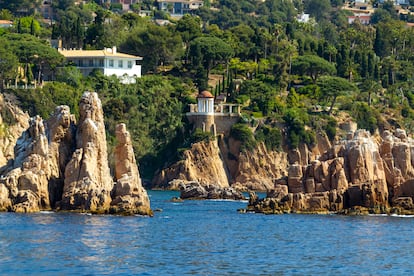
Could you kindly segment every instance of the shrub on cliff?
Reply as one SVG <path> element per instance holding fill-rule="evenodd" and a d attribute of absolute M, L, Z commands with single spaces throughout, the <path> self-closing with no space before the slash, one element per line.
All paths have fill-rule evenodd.
<path fill-rule="evenodd" d="M 308 145 L 312 145 L 315 141 L 315 135 L 313 131 L 305 129 L 305 124 L 309 122 L 308 114 L 302 110 L 297 108 L 289 108 L 282 117 L 285 123 L 287 134 L 287 141 L 290 148 L 297 148 L 300 142 L 304 142 Z"/>
<path fill-rule="evenodd" d="M 28 111 L 31 116 L 40 115 L 43 119 L 48 119 L 58 105 L 68 105 L 73 113 L 77 115 L 78 113 L 78 105 L 81 95 L 80 90 L 64 83 L 56 82 L 48 82 L 43 87 L 39 87 L 35 89 L 14 89 L 9 91 L 16 95 L 22 109 Z"/>
<path fill-rule="evenodd" d="M 323 129 L 327 135 L 330 140 L 332 140 L 335 138 L 337 130 L 337 122 L 334 118 L 330 116 L 326 116 L 326 121 L 323 127 Z"/>
<path fill-rule="evenodd" d="M 256 130 L 255 135 L 256 140 L 259 141 L 263 141 L 265 145 L 268 150 L 279 150 L 281 149 L 282 141 L 282 135 L 280 129 L 276 127 L 262 126 L 260 128 Z"/>
<path fill-rule="evenodd" d="M 352 111 L 351 113 L 355 119 L 358 125 L 358 128 L 369 130 L 373 134 L 378 127 L 378 125 L 379 113 L 368 105 L 368 104 L 363 102 L 359 102 L 353 106 L 351 110 Z"/>
<path fill-rule="evenodd" d="M 205 132 L 201 129 L 200 128 L 196 128 L 194 132 L 192 133 L 190 137 L 190 141 L 191 143 L 195 143 L 203 141 L 210 141 L 210 140 L 215 137 L 209 132 Z"/>
<path fill-rule="evenodd" d="M 239 148 L 243 151 L 248 150 L 252 150 L 256 147 L 257 143 L 257 142 L 254 137 L 253 133 L 249 127 L 245 124 L 239 123 L 233 125 L 230 131 L 230 137 L 231 137 L 241 142 L 241 148 Z"/>

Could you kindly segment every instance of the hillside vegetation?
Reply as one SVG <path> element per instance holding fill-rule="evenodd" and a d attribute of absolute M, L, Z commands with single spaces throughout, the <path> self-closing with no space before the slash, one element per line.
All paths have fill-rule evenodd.
<path fill-rule="evenodd" d="M 409 134 L 413 131 L 414 29 L 405 24 L 414 20 L 407 6 L 408 14 L 398 14 L 392 2 L 374 3 L 378 6 L 372 16 L 370 25 L 363 25 L 357 20 L 349 25 L 346 17 L 350 12 L 341 8 L 345 5 L 340 1 L 315 0 L 299 1 L 268 0 L 264 1 L 235 0 L 205 1 L 205 6 L 181 18 L 172 18 L 165 12 L 154 12 L 154 18 L 143 18 L 135 13 L 119 13 L 114 7 L 102 6 L 91 0 L 76 6 L 72 0 L 52 1 L 55 14 L 52 26 L 37 13 L 38 1 L 0 1 L 0 19 L 14 20 L 12 28 L 0 28 L 0 88 L 3 93 L 14 94 L 20 105 L 32 115 L 39 114 L 47 119 L 56 105 L 67 104 L 76 115 L 77 104 L 83 91 L 89 90 L 98 91 L 103 102 L 109 139 L 112 144 L 115 122 L 125 122 L 132 135 L 136 156 L 144 177 L 150 178 L 155 170 L 180 157 L 176 154 L 199 138 L 191 137 L 184 115 L 188 104 L 194 102 L 197 91 L 208 89 L 215 95 L 226 93 L 229 101 L 242 104 L 243 119 L 232 132 L 246 140 L 245 150 L 254 147 L 257 141 L 263 141 L 270 149 L 280 149 L 283 134 L 289 147 L 297 147 L 299 142 L 314 143 L 316 133 L 324 130 L 332 140 L 339 134 L 336 129 L 340 118 L 349 118 L 371 132 L 398 127 L 405 128 Z M 65 66 L 63 58 L 49 43 L 52 39 L 60 39 L 64 48 L 100 49 L 115 46 L 122 52 L 142 56 L 144 76 L 131 85 L 123 85 L 114 77 L 106 77 L 97 71 L 84 78 L 75 67 Z M 302 11 L 311 15 L 311 21 L 302 24 L 296 18 Z M 139 6 L 134 6 L 135 10 L 150 9 L 157 3 L 145 1 Z M 47 72 L 53 72 L 54 81 L 42 83 L 42 76 Z M 153 19 L 169 19 L 170 24 L 160 26 L 154 23 Z M 221 75 L 221 79 L 211 87 L 210 74 Z M 244 126 L 261 124 L 254 135 Z"/>

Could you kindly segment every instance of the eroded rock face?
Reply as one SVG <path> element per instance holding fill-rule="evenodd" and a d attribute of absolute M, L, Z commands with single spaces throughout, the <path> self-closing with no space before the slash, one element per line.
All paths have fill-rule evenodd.
<path fill-rule="evenodd" d="M 119 132 L 117 136 L 120 142 L 117 158 L 117 185 L 115 185 L 109 169 L 102 106 L 96 93 L 86 92 L 83 96 L 80 105 L 80 119 L 77 125 L 74 117 L 67 106 L 58 106 L 51 118 L 46 122 L 37 116 L 30 119 L 30 126 L 20 137 L 15 147 L 15 156 L 4 169 L 4 173 L 0 180 L 0 210 L 5 210 L 19 212 L 33 212 L 52 209 L 81 211 L 103 213 L 107 212 L 128 214 L 137 213 L 145 215 L 151 215 L 148 196 L 146 192 L 142 187 L 129 136 L 124 124 L 118 128 Z"/>
<path fill-rule="evenodd" d="M 115 151 L 115 171 L 116 183 L 113 192 L 113 199 L 111 203 L 111 210 L 116 213 L 128 213 L 148 215 L 152 213 L 150 206 L 149 198 L 146 191 L 142 185 L 132 146 L 130 135 L 126 128 L 125 124 L 120 124 L 116 126 L 116 138 L 118 142 Z"/>
<path fill-rule="evenodd" d="M 267 150 L 265 144 L 260 143 L 255 151 L 239 153 L 237 159 L 237 167 L 234 173 L 234 180 L 232 185 L 250 190 L 265 191 L 273 188 L 275 181 L 288 175 L 288 162 L 287 153 Z M 235 151 L 234 156 L 238 154 Z"/>
<path fill-rule="evenodd" d="M 197 181 L 202 185 L 206 185 L 213 183 L 221 187 L 229 187 L 228 174 L 218 146 L 217 141 L 210 141 L 208 142 L 201 142 L 193 144 L 190 150 L 185 151 L 184 154 L 183 160 L 166 169 L 165 169 L 158 174 L 153 181 L 154 186 L 158 188 L 164 188 L 169 189 L 173 188 L 167 183 L 175 179 L 186 181 Z"/>
<path fill-rule="evenodd" d="M 104 212 L 109 209 L 111 200 L 111 191 L 113 187 L 113 183 L 108 164 L 107 155 L 106 137 L 101 102 L 96 93 L 86 92 L 82 97 L 79 105 L 80 115 L 76 136 L 76 149 L 65 169 L 65 176 L 62 200 L 60 204 L 60 208 L 66 210 L 89 210 L 93 212 Z"/>
<path fill-rule="evenodd" d="M 273 213 L 298 212 L 314 212 L 318 213 L 333 212 L 339 212 L 343 210 L 358 210 L 352 212 L 357 214 L 390 212 L 407 213 L 414 212 L 411 208 L 414 195 L 414 184 L 411 152 L 414 144 L 401 129 L 396 131 L 394 136 L 389 132 L 384 132 L 381 139 L 371 136 L 366 130 L 358 130 L 353 135 L 349 135 L 347 140 L 342 141 L 321 155 L 319 159 L 310 162 L 305 169 L 300 164 L 304 162 L 300 155 L 299 151 L 291 156 L 294 163 L 289 166 L 288 180 L 284 189 L 279 185 L 263 199 L 249 205 L 248 209 L 256 212 Z M 280 193 L 286 190 L 290 193 Z"/>
<path fill-rule="evenodd" d="M 191 149 L 184 152 L 184 159 L 165 169 L 158 173 L 152 182 L 155 188 L 160 188 L 176 190 L 181 189 L 173 180 L 186 181 L 196 181 L 205 186 L 211 183 L 224 187 L 228 187 L 229 183 L 239 190 L 251 190 L 266 191 L 273 187 L 276 180 L 288 175 L 288 169 L 287 153 L 283 152 L 268 151 L 263 143 L 259 144 L 258 148 L 251 152 L 240 152 L 240 143 L 230 138 L 227 146 L 223 141 L 221 136 L 218 141 L 202 142 L 194 144 Z"/>
<path fill-rule="evenodd" d="M 19 108 L 11 103 L 10 100 L 11 95 L 6 95 L 0 94 L 0 108 L 1 112 L 0 119 L 0 175 L 7 169 L 8 162 L 14 158 L 14 150 L 16 143 L 18 139 L 22 134 L 29 126 L 29 115 L 25 113 Z"/>
<path fill-rule="evenodd" d="M 30 118 L 30 126 L 19 139 L 15 148 L 15 158 L 7 169 L 9 171 L 1 180 L 4 185 L 8 188 L 10 197 L 12 202 L 11 210 L 18 212 L 35 212 L 41 210 L 47 210 L 51 209 L 51 205 L 48 188 L 48 180 L 51 174 L 50 166 L 54 167 L 49 161 L 49 154 L 48 141 L 43 120 L 38 116 Z"/>

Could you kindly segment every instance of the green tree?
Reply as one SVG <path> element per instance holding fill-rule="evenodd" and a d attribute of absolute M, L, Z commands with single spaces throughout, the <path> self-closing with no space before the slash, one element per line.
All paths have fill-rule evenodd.
<path fill-rule="evenodd" d="M 80 88 L 82 85 L 83 76 L 79 69 L 73 66 L 65 66 L 67 67 L 62 67 L 58 68 L 56 75 L 56 79 L 57 81 L 65 83 L 75 88 Z"/>
<path fill-rule="evenodd" d="M 13 54 L 7 46 L 7 42 L 3 40 L 0 40 L 0 44 L 3 46 L 0 49 L 0 91 L 3 92 L 5 82 L 10 79 L 11 79 L 15 78 L 17 74 L 17 70 L 18 60 L 15 54 Z"/>
<path fill-rule="evenodd" d="M 379 94 L 383 88 L 382 87 L 378 82 L 371 79 L 366 79 L 361 85 L 361 92 L 365 92 L 367 95 L 367 99 L 366 99 L 368 106 L 371 106 L 372 104 L 372 96 L 375 95 Z"/>
<path fill-rule="evenodd" d="M 146 29 L 137 29 L 128 36 L 123 44 L 119 47 L 126 52 L 136 55 L 144 57 L 143 62 L 143 71 L 146 72 L 150 71 L 157 72 L 158 66 L 172 64 L 183 56 L 183 50 L 181 37 L 177 34 L 170 31 L 166 28 L 149 23 Z"/>
<path fill-rule="evenodd" d="M 101 8 L 100 8 L 95 11 L 96 15 L 95 19 L 93 23 L 87 30 L 85 39 L 85 43 L 90 47 L 96 49 L 102 49 L 105 47 L 111 47 L 115 45 L 111 45 L 108 41 L 109 37 L 105 33 L 105 19 L 109 17 L 109 13 L 103 9 Z"/>
<path fill-rule="evenodd" d="M 53 8 L 62 10 L 66 10 L 73 6 L 74 4 L 74 0 L 55 0 L 51 2 L 53 3 L 52 4 Z"/>
<path fill-rule="evenodd" d="M 320 75 L 330 75 L 335 74 L 336 70 L 334 65 L 326 60 L 315 55 L 306 55 L 304 56 L 300 56 L 293 60 L 292 65 L 292 71 L 297 74 L 309 76 L 312 80 L 315 84 Z"/>
<path fill-rule="evenodd" d="M 186 14 L 177 22 L 175 30 L 179 33 L 181 37 L 183 42 L 185 43 L 186 53 L 185 58 L 186 56 L 186 62 L 188 61 L 188 57 L 190 46 L 190 42 L 194 39 L 200 36 L 201 36 L 201 22 L 199 17 L 192 16 L 188 14 Z"/>
<path fill-rule="evenodd" d="M 290 148 L 297 148 L 301 142 L 303 142 L 309 145 L 313 144 L 315 140 L 314 134 L 312 132 L 305 129 L 305 125 L 309 122 L 309 118 L 307 113 L 300 109 L 296 108 L 291 108 L 286 110 L 286 111 L 283 115 L 283 119 L 285 123 L 287 135 L 287 141 Z"/>
<path fill-rule="evenodd" d="M 318 20 L 325 19 L 329 17 L 329 14 L 331 10 L 331 4 L 329 0 L 309 0 L 305 2 L 305 11 Z"/>
<path fill-rule="evenodd" d="M 192 67 L 193 69 L 197 69 L 200 73 L 205 70 L 205 74 L 202 83 L 208 80 L 208 77 L 211 69 L 216 65 L 220 63 L 227 63 L 230 58 L 234 55 L 233 49 L 225 42 L 219 38 L 215 37 L 199 37 L 194 39 L 190 45 L 190 52 Z M 199 70 L 200 66 L 202 66 L 204 70 Z"/>
<path fill-rule="evenodd" d="M 233 139 L 237 140 L 241 142 L 240 151 L 252 150 L 256 147 L 257 143 L 257 142 L 254 137 L 252 130 L 245 124 L 239 123 L 232 125 L 230 132 L 230 137 L 235 138 Z"/>
<path fill-rule="evenodd" d="M 41 0 L 2 0 L 4 1 L 0 1 L 0 9 L 7 9 L 10 11 L 14 14 L 18 13 L 19 11 L 23 11 L 27 10 L 27 14 L 32 14 L 37 7 L 39 7 L 40 1 Z"/>
<path fill-rule="evenodd" d="M 41 78 L 42 72 L 45 66 L 54 69 L 63 62 L 64 58 L 57 50 L 50 47 L 46 42 L 39 39 L 33 36 L 26 34 L 23 35 L 19 34 L 8 34 L 4 36 L 9 41 L 11 50 L 18 58 L 20 63 L 24 65 L 24 75 L 27 83 L 29 82 L 30 76 L 34 76 L 37 80 L 39 82 Z"/>
<path fill-rule="evenodd" d="M 353 92 L 358 90 L 356 86 L 347 80 L 343 78 L 331 76 L 324 76 L 319 79 L 317 83 L 320 88 L 322 98 L 332 99 L 328 113 L 329 114 L 332 112 L 334 105 L 338 97 L 347 94 L 345 93 Z"/>
<path fill-rule="evenodd" d="M 1 9 L 0 12 L 0 19 L 3 20 L 12 20 L 13 18 L 13 14 L 7 9 Z"/>
<path fill-rule="evenodd" d="M 235 55 L 239 57 L 244 60 L 254 58 L 253 54 L 254 54 L 255 45 L 252 39 L 255 35 L 255 31 L 249 26 L 245 24 L 240 24 L 240 25 L 233 27 L 228 30 L 231 34 L 232 40 L 232 45 L 235 50 Z"/>
<path fill-rule="evenodd" d="M 19 18 L 18 25 L 18 33 L 22 33 L 29 34 L 36 36 L 38 36 L 39 35 L 41 31 L 41 27 L 39 22 L 32 16 L 27 16 L 25 17 Z"/>

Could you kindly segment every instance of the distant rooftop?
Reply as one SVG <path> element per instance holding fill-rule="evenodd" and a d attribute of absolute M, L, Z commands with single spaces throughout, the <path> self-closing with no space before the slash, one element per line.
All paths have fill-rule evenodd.
<path fill-rule="evenodd" d="M 67 58 L 84 57 L 111 57 L 126 58 L 130 58 L 142 60 L 142 57 L 117 52 L 116 47 L 112 47 L 114 48 L 106 48 L 102 50 L 85 50 L 59 49 L 60 53 Z"/>

